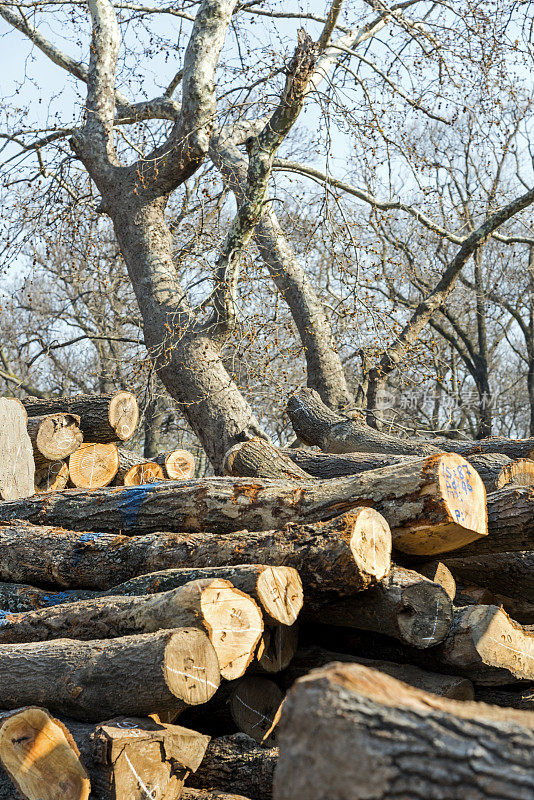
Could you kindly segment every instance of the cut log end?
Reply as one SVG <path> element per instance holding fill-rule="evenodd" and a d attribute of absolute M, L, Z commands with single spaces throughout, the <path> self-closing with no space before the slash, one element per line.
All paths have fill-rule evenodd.
<path fill-rule="evenodd" d="M 178 480 L 189 479 L 193 477 L 196 465 L 194 456 L 187 451 L 178 449 L 164 455 L 164 468 L 169 479 Z"/>
<path fill-rule="evenodd" d="M 350 545 L 359 574 L 369 578 L 369 583 L 379 582 L 388 574 L 391 563 L 391 533 L 389 525 L 381 514 L 371 508 L 362 507 L 345 515 L 348 525 L 353 525 L 353 530 L 350 540 Z"/>
<path fill-rule="evenodd" d="M 123 481 L 125 486 L 135 486 L 153 483 L 158 481 L 165 480 L 164 472 L 161 466 L 154 462 L 144 462 L 134 466 L 125 473 Z"/>
<path fill-rule="evenodd" d="M 291 626 L 279 625 L 266 625 L 265 630 L 257 651 L 257 658 L 260 669 L 268 673 L 272 674 L 283 671 L 290 663 L 297 650 L 298 644 L 298 622 Z"/>
<path fill-rule="evenodd" d="M 90 793 L 90 783 L 87 774 L 80 761 L 78 750 L 66 728 L 41 708 L 26 708 L 11 715 L 5 720 L 0 729 L 0 761 L 18 789 L 27 800 L 56 800 L 60 797 L 64 800 L 87 800 Z"/>
<path fill-rule="evenodd" d="M 50 461 L 47 465 L 35 471 L 35 492 L 41 492 L 58 491 L 66 488 L 69 478 L 69 473 L 68 464 L 63 461 Z"/>
<path fill-rule="evenodd" d="M 139 417 L 139 409 L 137 401 L 134 395 L 127 391 L 119 391 L 110 400 L 108 412 L 110 425 L 115 431 L 118 439 L 122 441 L 127 441 L 132 437 L 136 429 Z"/>
<path fill-rule="evenodd" d="M 500 489 L 506 486 L 530 486 L 534 485 L 534 461 L 530 458 L 519 458 L 503 466 L 496 481 L 496 488 Z"/>
<path fill-rule="evenodd" d="M 240 731 L 244 732 L 259 743 L 264 743 L 268 746 L 273 744 L 276 722 L 277 712 L 283 700 L 283 693 L 274 681 L 260 676 L 246 676 L 237 686 L 230 699 L 230 709 L 232 717 Z"/>
<path fill-rule="evenodd" d="M 432 556 L 459 548 L 487 535 L 486 491 L 483 482 L 474 468 L 462 457 L 453 453 L 445 453 L 427 458 L 426 472 L 434 477 L 420 494 L 429 496 L 427 511 L 428 518 L 412 523 L 408 528 L 395 530 L 394 547 L 407 554 Z M 433 521 L 434 501 L 446 512 L 447 520 Z"/>
<path fill-rule="evenodd" d="M 80 417 L 69 413 L 61 413 L 28 418 L 28 432 L 34 448 L 34 454 L 37 463 L 44 461 L 54 461 L 66 458 L 78 449 L 83 441 L 83 436 L 79 427 L 80 423 Z"/>
<path fill-rule="evenodd" d="M 445 639 L 450 630 L 452 619 L 452 609 L 448 595 L 440 586 L 437 591 L 435 583 L 422 581 L 413 585 L 408 585 L 403 589 L 401 607 L 398 612 L 397 619 L 401 640 L 420 649 L 425 649 L 434 646 Z"/>
<path fill-rule="evenodd" d="M 284 625 L 291 625 L 296 622 L 299 613 L 303 605 L 304 596 L 302 584 L 298 571 L 290 567 L 279 566 L 277 567 L 268 567 L 261 572 L 257 584 L 257 594 L 263 608 L 273 621 L 276 621 Z"/>
<path fill-rule="evenodd" d="M 171 637 L 166 647 L 163 667 L 166 684 L 172 693 L 188 705 L 197 705 L 207 702 L 216 691 L 220 683 L 220 672 L 216 652 L 204 633 L 200 630 L 188 628 L 177 629 Z"/>
<path fill-rule="evenodd" d="M 117 446 L 113 443 L 84 443 L 69 459 L 69 468 L 70 480 L 75 487 L 88 489 L 101 488 L 109 485 L 117 473 L 119 466 L 119 455 Z"/>
<path fill-rule="evenodd" d="M 227 580 L 214 580 L 202 589 L 201 606 L 204 620 L 209 632 L 210 639 L 218 657 L 221 676 L 229 680 L 241 677 L 253 659 L 256 648 L 263 634 L 263 621 L 261 612 L 254 600 L 243 592 L 234 588 Z"/>

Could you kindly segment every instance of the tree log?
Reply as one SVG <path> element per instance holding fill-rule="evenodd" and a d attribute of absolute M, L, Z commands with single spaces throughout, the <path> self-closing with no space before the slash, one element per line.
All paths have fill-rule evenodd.
<path fill-rule="evenodd" d="M 534 461 L 530 458 L 519 458 L 503 466 L 496 482 L 496 489 L 504 488 L 506 486 L 530 486 L 534 485 Z"/>
<path fill-rule="evenodd" d="M 407 644 L 422 649 L 433 647 L 443 641 L 449 632 L 453 618 L 452 601 L 444 589 L 416 572 L 399 567 L 393 567 L 391 573 L 377 586 L 361 594 L 316 607 L 306 602 L 302 613 L 305 621 L 352 627 L 373 631 L 391 636 Z"/>
<path fill-rule="evenodd" d="M 333 662 L 357 663 L 375 669 L 401 681 L 424 691 L 457 700 L 474 700 L 474 688 L 472 682 L 466 678 L 430 672 L 413 665 L 404 663 L 398 664 L 394 662 L 360 657 L 328 651 L 315 646 L 298 651 L 287 669 L 278 677 L 278 681 L 287 691 L 295 681 L 307 674 L 312 670 L 326 665 Z"/>
<path fill-rule="evenodd" d="M 76 532 L 45 526 L 34 526 L 18 522 L 0 528 L 0 578 L 16 581 L 98 588 L 107 588 L 134 575 L 140 575 L 171 567 L 203 567 L 261 563 L 269 565 L 294 567 L 299 573 L 306 593 L 327 592 L 344 595 L 360 591 L 381 580 L 388 573 L 390 565 L 391 534 L 385 520 L 374 510 L 363 507 L 326 522 L 303 525 L 288 525 L 281 530 L 253 533 L 245 531 L 219 536 L 215 534 L 201 534 L 157 533 L 135 538 L 96 532 Z"/>
<path fill-rule="evenodd" d="M 91 780 L 92 796 L 102 800 L 171 800 L 181 797 L 184 779 L 200 765 L 209 741 L 208 737 L 180 726 L 156 722 L 148 718 L 122 717 L 110 721 L 94 725 L 67 719 L 65 723 L 77 744 Z"/>
<path fill-rule="evenodd" d="M 79 757 L 80 753 L 68 729 L 58 720 L 53 718 L 44 708 L 28 707 L 11 712 L 2 713 L 0 717 L 0 763 L 9 777 L 9 782 L 0 774 L 0 799 L 13 800 L 15 796 L 14 785 L 24 800 L 88 800 L 91 789 L 89 778 Z"/>
<path fill-rule="evenodd" d="M 27 425 L 28 434 L 32 443 L 34 459 L 37 469 L 47 468 L 49 462 L 65 459 L 78 450 L 83 441 L 82 433 L 79 427 L 80 417 L 76 415 L 66 413 L 62 413 L 28 418 Z"/>
<path fill-rule="evenodd" d="M 534 550 L 534 487 L 509 487 L 509 486 L 489 494 L 487 499 L 488 521 L 488 535 L 462 548 L 458 556 L 470 556 L 491 553 Z"/>
<path fill-rule="evenodd" d="M 90 493 L 63 492 L 0 504 L 0 522 L 18 518 L 41 524 L 66 524 L 73 529 L 88 529 L 139 534 L 156 531 L 163 517 L 172 531 L 214 531 L 221 534 L 245 528 L 249 530 L 268 530 L 292 521 L 309 522 L 327 518 L 360 505 L 371 505 L 390 520 L 394 536 L 394 545 L 400 550 L 411 554 L 432 555 L 454 549 L 487 534 L 486 493 L 481 480 L 469 464 L 455 454 L 442 454 L 412 462 L 396 465 L 341 479 L 293 483 L 260 479 L 209 478 L 132 487 L 96 490 Z"/>
<path fill-rule="evenodd" d="M 49 461 L 44 467 L 35 470 L 35 492 L 42 492 L 59 491 L 66 488 L 69 480 L 69 473 L 68 464 L 63 461 Z"/>
<path fill-rule="evenodd" d="M 267 623 L 257 651 L 257 666 L 261 672 L 272 674 L 280 672 L 288 666 L 297 650 L 298 644 L 298 623 L 289 626 Z M 253 664 L 250 669 L 255 669 Z"/>
<path fill-rule="evenodd" d="M 294 463 L 286 453 L 263 439 L 256 438 L 234 445 L 225 455 L 223 465 L 224 474 L 236 477 L 257 477 L 274 479 L 309 480 L 310 475 Z"/>
<path fill-rule="evenodd" d="M 534 792 L 534 716 L 528 713 L 476 703 L 455 701 L 420 691 L 379 672 L 360 665 L 333 664 L 300 680 L 289 693 L 283 709 L 279 735 L 280 755 L 275 775 L 273 800 L 326 800 L 352 800 L 424 797 L 434 800 L 460 800 L 463 796 L 479 800 L 531 800 Z"/>
<path fill-rule="evenodd" d="M 475 584 L 506 596 L 534 604 L 534 551 L 523 551 L 481 554 L 480 556 L 451 557 L 446 559 L 445 563 L 454 575 L 465 584 Z"/>
<path fill-rule="evenodd" d="M 456 593 L 456 583 L 452 573 L 444 563 L 440 561 L 430 561 L 417 566 L 417 572 L 435 583 L 439 584 L 445 591 L 451 600 L 454 601 Z"/>
<path fill-rule="evenodd" d="M 492 591 L 486 588 L 471 584 L 465 585 L 457 584 L 457 593 L 454 601 L 456 606 L 473 605 L 489 605 L 502 606 L 506 613 L 515 621 L 523 625 L 529 626 L 534 624 L 534 603 L 519 599 L 509 597 Z"/>
<path fill-rule="evenodd" d="M 194 628 L 184 628 L 175 630 L 87 642 L 64 639 L 47 642 L 0 646 L 0 673 L 10 679 L 0 682 L 0 705 L 5 708 L 16 708 L 28 704 L 38 704 L 70 717 L 91 721 L 97 721 L 119 715 L 147 714 L 183 709 L 190 705 L 206 702 L 219 686 L 219 668 L 216 654 L 206 634 Z"/>
<path fill-rule="evenodd" d="M 313 477 L 327 479 L 342 477 L 385 467 L 404 462 L 417 460 L 420 456 L 369 453 L 365 452 L 353 452 L 342 454 L 336 454 L 297 448 L 287 448 L 283 452 L 294 464 Z"/>
<path fill-rule="evenodd" d="M 185 450 L 177 449 L 159 455 L 152 460 L 163 468 L 165 477 L 172 480 L 181 480 L 193 478 L 196 466 L 194 456 L 189 452 Z"/>
<path fill-rule="evenodd" d="M 28 497 L 34 493 L 34 478 L 35 468 L 32 445 L 27 430 L 27 414 L 20 401 L 13 398 L 0 398 L 0 499 L 8 501 Z"/>
<path fill-rule="evenodd" d="M 134 395 L 127 391 L 119 391 L 114 394 L 106 395 L 82 395 L 49 399 L 27 398 L 22 402 L 30 418 L 47 414 L 66 413 L 79 415 L 81 421 L 80 425 L 83 435 L 84 441 L 99 443 L 108 443 L 120 440 L 125 441 L 132 437 L 137 426 L 139 415 L 138 403 Z"/>
<path fill-rule="evenodd" d="M 470 455 L 468 459 L 470 464 L 476 469 L 482 480 L 488 493 L 496 490 L 498 481 L 502 471 L 506 466 L 512 463 L 512 460 L 506 455 L 499 453 L 492 453 L 490 454 L 484 453 L 476 455 Z"/>
<path fill-rule="evenodd" d="M 0 623 L 7 613 L 27 612 L 45 608 L 67 602 L 74 602 L 80 600 L 91 599 L 94 595 L 94 591 L 80 590 L 53 591 L 40 589 L 27 584 L 11 583 L 0 583 Z"/>
<path fill-rule="evenodd" d="M 24 642 L 34 642 L 65 638 L 81 640 L 106 639 L 141 633 L 151 633 L 163 629 L 196 627 L 206 631 L 217 654 L 221 675 L 229 680 L 241 677 L 252 660 L 263 632 L 263 623 L 260 611 L 253 599 L 236 589 L 227 581 L 206 579 L 193 581 L 177 589 L 155 595 L 128 597 L 109 596 L 63 604 L 42 610 L 2 616 L 0 630 L 0 645 Z"/>
<path fill-rule="evenodd" d="M 255 599 L 262 609 L 266 620 L 284 625 L 292 625 L 296 620 L 303 604 L 303 588 L 298 572 L 291 567 L 279 566 L 252 565 L 195 568 L 191 567 L 165 570 L 139 576 L 112 588 L 108 593 L 116 595 L 132 595 L 162 592 L 177 588 L 191 581 L 202 579 L 220 579 L 228 581 L 236 588 Z"/>
<path fill-rule="evenodd" d="M 243 793 L 251 800 L 271 800 L 273 776 L 279 749 L 261 747 L 251 738 L 245 734 L 239 733 L 233 735 L 213 739 L 209 744 L 203 761 L 197 771 L 189 778 L 188 783 L 192 788 L 209 789 L 215 786 L 222 791 Z M 291 799 L 296 800 L 297 795 Z"/>
<path fill-rule="evenodd" d="M 117 474 L 119 463 L 118 447 L 113 443 L 95 443 L 85 442 L 69 459 L 69 475 L 71 484 L 77 488 L 94 489 L 108 486 Z"/>
<path fill-rule="evenodd" d="M 113 482 L 117 485 L 135 486 L 150 483 L 166 479 L 163 468 L 155 462 L 147 460 L 140 454 L 129 451 L 124 448 L 118 448 L 119 460 L 119 465 Z"/>

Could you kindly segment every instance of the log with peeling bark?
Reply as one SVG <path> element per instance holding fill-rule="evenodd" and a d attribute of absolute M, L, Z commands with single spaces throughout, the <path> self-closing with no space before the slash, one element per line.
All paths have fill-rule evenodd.
<path fill-rule="evenodd" d="M 257 669 L 261 672 L 272 674 L 280 672 L 288 666 L 297 650 L 298 644 L 298 623 L 288 626 L 284 625 L 267 623 L 257 651 L 257 661 L 250 666 L 252 670 Z"/>
<path fill-rule="evenodd" d="M 140 537 L 130 537 L 97 532 L 74 532 L 48 526 L 30 525 L 24 522 L 14 522 L 0 528 L 0 579 L 58 585 L 63 587 L 108 588 L 135 575 L 141 575 L 171 567 L 204 567 L 262 563 L 267 565 L 293 567 L 298 571 L 307 594 L 330 592 L 342 595 L 360 591 L 383 579 L 390 569 L 391 535 L 386 521 L 373 509 L 362 508 L 346 513 L 329 521 L 304 525 L 290 524 L 280 530 L 260 532 L 241 531 L 223 536 L 205 533 L 155 533 Z"/>
<path fill-rule="evenodd" d="M 229 680 L 240 677 L 254 658 L 256 648 L 263 633 L 263 623 L 260 610 L 252 598 L 232 586 L 228 581 L 205 579 L 193 581 L 171 591 L 147 596 L 122 597 L 108 596 L 59 605 L 45 609 L 18 614 L 4 614 L 0 628 L 0 645 L 25 642 L 37 642 L 64 638 L 80 640 L 106 639 L 142 633 L 150 633 L 164 629 L 197 627 L 206 632 L 217 654 L 221 675 Z"/>
<path fill-rule="evenodd" d="M 456 606 L 473 605 L 488 605 L 501 606 L 511 618 L 522 625 L 534 625 L 534 603 L 524 600 L 510 597 L 494 592 L 489 589 L 472 584 L 465 585 L 457 584 L 457 593 L 454 601 Z"/>
<path fill-rule="evenodd" d="M 463 796 L 486 800 L 531 800 L 534 794 L 534 717 L 531 713 L 470 702 L 451 700 L 418 690 L 379 672 L 360 665 L 334 664 L 303 677 L 289 693 L 283 708 L 279 737 L 280 755 L 275 775 L 273 800 L 324 800 L 329 797 L 350 800 L 426 797 L 435 800 L 460 800 Z"/>
<path fill-rule="evenodd" d="M 139 415 L 138 403 L 134 395 L 127 391 L 119 391 L 113 394 L 105 395 L 81 395 L 70 397 L 63 397 L 48 399 L 40 399 L 32 397 L 26 399 L 22 402 L 30 418 L 47 414 L 66 413 L 79 415 L 81 421 L 80 425 L 83 435 L 84 441 L 100 443 L 105 443 L 128 440 L 132 437 L 137 426 Z"/>
<path fill-rule="evenodd" d="M 394 546 L 406 553 L 429 556 L 452 550 L 487 535 L 486 491 L 474 469 L 462 457 L 452 454 L 439 454 L 430 457 L 336 480 L 291 482 L 251 478 L 214 478 L 131 487 L 96 490 L 90 493 L 62 492 L 0 504 L 0 521 L 6 522 L 18 518 L 41 524 L 61 524 L 73 529 L 98 530 L 139 534 L 156 531 L 164 518 L 167 527 L 174 531 L 212 531 L 223 534 L 246 528 L 250 530 L 268 530 L 292 521 L 309 522 L 330 518 L 336 514 L 363 505 L 372 506 L 389 520 L 394 536 Z"/>
<path fill-rule="evenodd" d="M 0 763 L 5 773 L 0 769 L 0 800 L 14 800 L 15 796 L 30 800 L 88 800 L 91 789 L 90 781 L 78 749 L 68 729 L 45 709 L 37 707 L 28 707 L 0 714 Z"/>
<path fill-rule="evenodd" d="M 68 413 L 60 413 L 34 417 L 29 417 L 27 423 L 28 434 L 32 443 L 35 465 L 40 469 L 47 467 L 49 462 L 65 459 L 78 450 L 83 441 L 83 437 L 80 428 L 80 416 Z"/>
<path fill-rule="evenodd" d="M 84 442 L 80 447 L 69 459 L 69 474 L 70 482 L 75 488 L 94 489 L 108 486 L 116 476 L 119 465 L 118 447 L 113 443 L 98 443 Z"/>
<path fill-rule="evenodd" d="M 123 448 L 118 448 L 119 464 L 114 480 L 115 485 L 135 486 L 158 481 L 165 479 L 164 470 L 160 465 L 152 461 L 146 460 L 143 456 Z"/>
<path fill-rule="evenodd" d="M 188 780 L 188 785 L 194 788 L 209 789 L 215 787 L 224 792 L 236 792 L 244 795 L 251 800 L 272 800 L 272 789 L 273 777 L 279 750 L 274 747 L 261 747 L 250 737 L 242 733 L 232 735 L 212 739 L 207 748 L 205 756 L 199 768 Z"/>
<path fill-rule="evenodd" d="M 534 438 L 524 439 L 491 438 L 480 440 L 455 440 L 445 439 L 423 440 L 404 439 L 380 432 L 368 426 L 361 420 L 343 416 L 325 406 L 315 389 L 303 388 L 290 397 L 287 406 L 287 411 L 298 439 L 308 445 L 315 445 L 329 453 L 371 453 L 393 455 L 409 455 L 424 456 L 444 451 L 461 455 L 468 458 L 473 455 L 500 453 L 512 459 L 525 458 L 534 458 Z"/>
<path fill-rule="evenodd" d="M 176 712 L 192 705 L 207 702 L 218 688 L 220 677 L 217 655 L 206 634 L 195 628 L 181 628 L 106 640 L 82 641 L 63 639 L 46 642 L 0 645 L 0 673 L 10 678 L 0 681 L 0 707 L 16 708 L 29 704 L 38 704 L 58 713 L 78 719 L 96 721 L 122 715 L 159 713 L 169 710 Z"/>
<path fill-rule="evenodd" d="M 92 796 L 101 800 L 154 800 L 179 798 L 188 775 L 197 769 L 203 758 L 210 738 L 178 725 L 161 723 L 149 718 L 120 717 L 96 725 L 65 719 L 65 724 L 77 745 L 90 777 Z"/>
<path fill-rule="evenodd" d="M 165 478 L 172 480 L 180 480 L 192 478 L 195 472 L 196 464 L 194 456 L 188 451 L 180 449 L 176 449 L 159 455 L 152 459 L 156 463 L 163 468 Z"/>
<path fill-rule="evenodd" d="M 256 477 L 276 479 L 305 480 L 310 478 L 309 474 L 295 464 L 285 452 L 263 439 L 257 437 L 235 445 L 225 454 L 223 465 L 224 474 L 236 477 Z"/>
<path fill-rule="evenodd" d="M 464 584 L 474 584 L 500 594 L 523 601 L 534 603 L 534 551 L 523 551 L 492 553 L 469 556 L 456 555 L 445 560 L 446 564 L 453 574 Z"/>
<path fill-rule="evenodd" d="M 61 461 L 50 461 L 43 467 L 35 470 L 35 492 L 42 492 L 59 491 L 66 488 L 69 480 L 69 474 L 68 463 Z"/>
<path fill-rule="evenodd" d="M 66 590 L 60 591 L 40 589 L 27 584 L 11 583 L 0 582 L 0 624 L 5 615 L 9 613 L 27 612 L 50 607 L 67 602 L 73 602 L 80 600 L 90 599 L 94 596 L 94 592 L 87 590 Z"/>
<path fill-rule="evenodd" d="M 211 567 L 190 567 L 164 570 L 139 576 L 109 589 L 108 594 L 121 595 L 149 594 L 168 591 L 182 586 L 191 581 L 203 579 L 220 579 L 228 581 L 235 587 L 255 599 L 260 606 L 267 621 L 291 626 L 296 620 L 303 604 L 303 588 L 298 572 L 291 567 L 244 564 L 246 565 Z"/>
<path fill-rule="evenodd" d="M 409 645 L 422 649 L 433 647 L 443 641 L 449 632 L 453 618 L 452 600 L 442 587 L 414 571 L 394 566 L 387 577 L 377 586 L 358 595 L 315 606 L 306 602 L 303 611 L 303 619 L 308 622 L 316 622 L 373 631 L 391 636 Z"/>
<path fill-rule="evenodd" d="M 289 689 L 294 682 L 314 669 L 321 667 L 333 662 L 357 663 L 377 670 L 426 692 L 430 692 L 441 696 L 459 700 L 471 700 L 475 697 L 473 683 L 467 678 L 430 672 L 414 665 L 361 657 L 333 652 L 315 646 L 300 650 L 296 653 L 289 667 L 278 677 L 278 681 L 284 688 Z"/>
<path fill-rule="evenodd" d="M 27 414 L 20 401 L 13 398 L 0 398 L 0 500 L 13 500 L 28 497 L 34 493 L 34 481 L 35 467 L 32 444 L 27 431 Z"/>

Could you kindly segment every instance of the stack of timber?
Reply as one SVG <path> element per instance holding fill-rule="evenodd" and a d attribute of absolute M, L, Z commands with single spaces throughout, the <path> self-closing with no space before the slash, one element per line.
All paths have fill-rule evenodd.
<path fill-rule="evenodd" d="M 194 479 L 195 461 L 186 451 L 170 451 L 148 463 L 124 447 L 137 422 L 137 407 L 123 391 L 114 397 L 5 402 L 6 423 L 0 430 L 7 452 L 22 441 L 20 471 L 0 476 L 0 649 L 0 687 L 0 798 L 35 800 L 286 800 L 350 800 L 407 798 L 521 800 L 534 797 L 532 745 L 534 712 L 534 441 L 450 442 L 397 440 L 329 410 L 310 389 L 293 395 L 287 409 L 303 448 L 280 449 L 259 438 L 240 443 L 226 453 L 223 477 Z M 48 455 L 47 476 L 36 479 L 32 470 Z M 66 446 L 68 437 L 72 453 L 59 457 L 53 446 Z"/>

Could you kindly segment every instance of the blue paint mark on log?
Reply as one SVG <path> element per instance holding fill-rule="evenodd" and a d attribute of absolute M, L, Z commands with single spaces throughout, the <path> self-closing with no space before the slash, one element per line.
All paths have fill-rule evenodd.
<path fill-rule="evenodd" d="M 73 592 L 68 591 L 58 592 L 59 593 L 47 594 L 41 596 L 40 600 L 44 606 L 51 606 L 63 603 L 69 601 L 72 597 Z"/>
<path fill-rule="evenodd" d="M 82 534 L 79 538 L 79 543 L 83 543 L 97 540 L 99 537 L 107 535 L 102 532 L 87 532 Z"/>
<path fill-rule="evenodd" d="M 138 487 L 127 487 L 123 490 L 124 494 L 123 500 L 119 507 L 124 526 L 127 530 L 134 527 L 136 522 L 139 510 L 145 499 L 152 491 L 157 484 L 146 484 Z"/>

